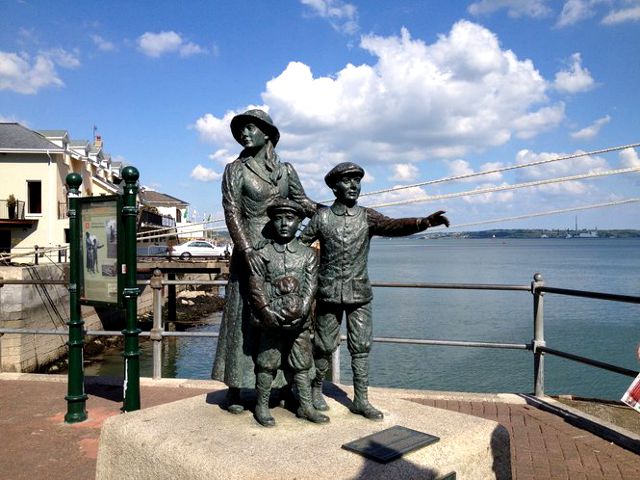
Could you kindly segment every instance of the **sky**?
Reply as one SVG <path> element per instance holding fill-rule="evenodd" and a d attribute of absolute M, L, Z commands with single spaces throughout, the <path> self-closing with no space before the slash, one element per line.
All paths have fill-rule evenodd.
<path fill-rule="evenodd" d="M 353 160 L 366 170 L 360 204 L 377 207 L 386 216 L 420 216 L 445 209 L 454 229 L 523 228 L 573 229 L 576 217 L 580 228 L 640 228 L 640 203 L 494 222 L 471 228 L 464 225 L 639 198 L 640 173 L 635 172 L 536 185 L 512 190 L 511 185 L 640 166 L 639 147 L 371 195 L 365 193 L 639 143 L 640 0 L 497 0 L 459 1 L 397 0 L 151 1 L 64 1 L 0 0 L 0 121 L 16 121 L 34 130 L 65 129 L 73 139 L 92 139 L 94 126 L 112 157 L 140 169 L 142 185 L 188 201 L 194 220 L 222 217 L 220 182 L 225 165 L 236 158 L 241 149 L 228 130 L 231 117 L 253 107 L 267 110 L 280 130 L 279 157 L 295 166 L 309 197 L 322 202 L 334 198 L 322 178 L 336 163 Z M 466 196 L 476 189 L 486 193 Z"/>

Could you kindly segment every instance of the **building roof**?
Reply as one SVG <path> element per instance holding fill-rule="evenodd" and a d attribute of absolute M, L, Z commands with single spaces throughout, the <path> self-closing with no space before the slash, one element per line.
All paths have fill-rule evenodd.
<path fill-rule="evenodd" d="M 122 188 L 116 185 L 109 181 L 102 178 L 96 176 L 92 176 L 91 180 L 95 183 L 100 186 L 104 189 L 111 192 L 112 193 L 122 193 Z"/>
<path fill-rule="evenodd" d="M 70 140 L 68 144 L 71 147 L 78 147 L 76 146 L 86 147 L 89 145 L 89 141 L 87 140 L 82 139 L 80 140 Z"/>
<path fill-rule="evenodd" d="M 48 151 L 63 152 L 64 149 L 46 139 L 43 135 L 35 131 L 29 129 L 15 122 L 0 122 L 0 151 L 7 152 L 34 151 L 39 151 L 43 152 Z"/>
<path fill-rule="evenodd" d="M 66 130 L 40 130 L 36 131 L 43 136 L 51 138 L 63 138 L 68 135 L 68 131 Z"/>
<path fill-rule="evenodd" d="M 161 193 L 156 191 L 148 190 L 141 190 L 139 194 L 140 200 L 144 205 L 153 206 L 169 206 L 186 207 L 189 203 L 167 194 Z"/>

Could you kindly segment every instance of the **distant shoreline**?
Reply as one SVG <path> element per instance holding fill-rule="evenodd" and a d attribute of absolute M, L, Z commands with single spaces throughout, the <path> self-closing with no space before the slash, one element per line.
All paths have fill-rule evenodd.
<path fill-rule="evenodd" d="M 493 230 L 458 232 L 451 232 L 441 231 L 426 233 L 415 235 L 410 238 L 427 238 L 431 239 L 440 238 L 457 238 L 480 239 L 492 238 L 509 239 L 533 239 L 537 238 L 548 239 L 558 238 L 565 239 L 587 239 L 628 238 L 640 238 L 640 230 L 631 229 L 581 230 L 539 229 L 491 229 Z"/>

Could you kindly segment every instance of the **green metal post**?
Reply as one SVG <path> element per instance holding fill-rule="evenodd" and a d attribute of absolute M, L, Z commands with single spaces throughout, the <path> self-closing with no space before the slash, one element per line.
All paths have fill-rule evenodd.
<path fill-rule="evenodd" d="M 123 330 L 125 341 L 124 350 L 125 372 L 124 395 L 123 411 L 128 412 L 140 409 L 140 395 L 139 336 L 140 330 L 137 326 L 137 299 L 139 292 L 137 285 L 137 254 L 136 250 L 137 210 L 136 202 L 137 198 L 139 172 L 135 167 L 127 166 L 122 171 L 122 175 L 125 182 L 123 200 L 124 257 L 124 285 L 123 294 L 126 317 L 125 330 Z"/>
<path fill-rule="evenodd" d="M 68 201 L 69 209 L 68 213 L 70 234 L 70 265 L 69 282 L 70 318 L 67 323 L 69 331 L 68 350 L 69 367 L 68 372 L 68 391 L 65 397 L 67 404 L 67 412 L 64 419 L 66 423 L 74 423 L 81 422 L 87 419 L 86 403 L 87 397 L 84 391 L 83 351 L 83 328 L 84 322 L 81 315 L 80 298 L 80 277 L 82 261 L 80 243 L 81 229 L 79 213 L 80 204 L 79 199 L 80 195 L 79 188 L 82 182 L 82 177 L 77 173 L 69 173 L 66 178 L 66 183 L 68 190 Z"/>

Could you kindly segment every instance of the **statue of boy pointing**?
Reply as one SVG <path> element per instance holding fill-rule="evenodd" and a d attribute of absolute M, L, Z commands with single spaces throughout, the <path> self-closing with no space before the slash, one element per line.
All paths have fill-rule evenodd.
<path fill-rule="evenodd" d="M 341 320 L 346 315 L 347 329 L 347 345 L 350 353 L 353 374 L 354 394 L 352 412 L 373 420 L 381 420 L 384 414 L 368 402 L 369 358 L 372 339 L 372 291 L 368 275 L 367 262 L 370 243 L 372 235 L 401 236 L 413 234 L 435 226 L 444 225 L 449 226 L 449 221 L 441 210 L 423 218 L 389 218 L 370 208 L 357 205 L 364 169 L 355 163 L 347 162 L 336 165 L 325 177 L 325 182 L 333 191 L 336 198 L 331 207 L 319 209 L 301 235 L 301 241 L 308 245 L 316 240 L 320 240 L 320 261 L 317 300 L 317 315 L 314 340 L 314 360 L 317 374 L 312 382 L 312 395 L 314 407 L 318 410 L 328 410 L 327 405 L 322 395 L 322 383 L 328 369 L 331 355 L 339 345 Z"/>

